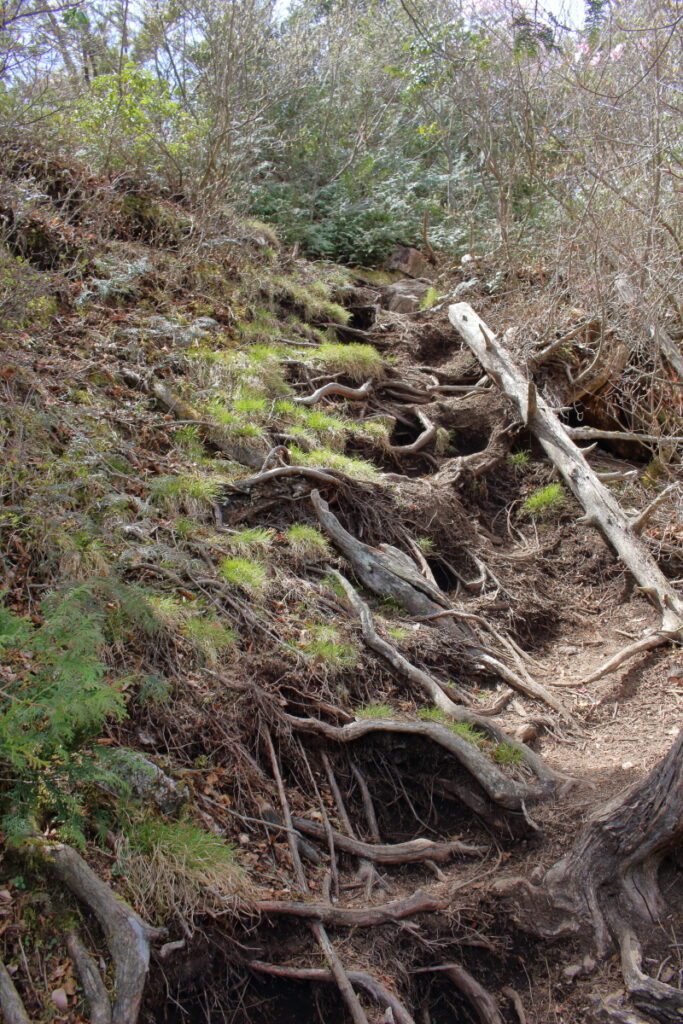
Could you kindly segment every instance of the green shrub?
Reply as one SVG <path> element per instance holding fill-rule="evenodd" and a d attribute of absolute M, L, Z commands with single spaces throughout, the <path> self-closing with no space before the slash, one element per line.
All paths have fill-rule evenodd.
<path fill-rule="evenodd" d="M 520 451 L 510 454 L 507 460 L 509 465 L 515 470 L 520 471 L 524 469 L 528 466 L 530 459 L 530 452 L 526 450 L 520 450 Z"/>
<path fill-rule="evenodd" d="M 0 652 L 6 665 L 12 665 L 11 679 L 4 685 L 3 711 L 0 715 L 0 759 L 4 766 L 2 825 L 8 842 L 19 842 L 49 822 L 65 840 L 83 846 L 86 812 L 81 796 L 84 788 L 109 778 L 105 752 L 89 749 L 108 719 L 121 720 L 126 711 L 120 682 L 112 678 L 103 658 L 105 644 L 104 629 L 105 615 L 91 586 L 86 585 L 55 595 L 43 603 L 44 621 L 38 628 L 0 604 Z"/>
<path fill-rule="evenodd" d="M 533 518 L 550 518 L 558 514 L 566 503 L 566 492 L 560 483 L 553 483 L 535 491 L 527 497 L 522 506 L 523 513 Z"/>

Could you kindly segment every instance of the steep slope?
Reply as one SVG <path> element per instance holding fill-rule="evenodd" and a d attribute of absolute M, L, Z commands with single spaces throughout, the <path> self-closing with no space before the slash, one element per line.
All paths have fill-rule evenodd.
<path fill-rule="evenodd" d="M 616 988 L 610 959 L 596 965 L 590 927 L 548 953 L 541 920 L 524 920 L 524 899 L 510 882 L 566 854 L 587 812 L 653 768 L 677 732 L 681 656 L 665 647 L 586 684 L 606 660 L 659 625 L 658 614 L 561 484 L 539 445 L 448 322 L 446 297 L 461 286 L 494 330 L 517 326 L 539 297 L 537 280 L 500 288 L 493 266 L 444 268 L 434 308 L 403 315 L 382 310 L 380 291 L 358 272 L 301 261 L 283 251 L 267 227 L 222 213 L 200 216 L 129 181 L 94 181 L 76 167 L 15 150 L 5 164 L 3 278 L 3 503 L 0 540 L 7 588 L 3 610 L 3 938 L 9 974 L 0 976 L 0 997 L 8 1021 L 14 984 L 31 1019 L 354 1021 L 584 1020 L 594 1001 L 601 1019 L 638 1020 L 602 998 Z M 615 448 L 592 453 L 592 467 L 612 475 L 621 505 L 642 508 L 672 482 L 647 525 L 647 539 L 672 577 L 680 574 L 679 430 L 674 376 L 660 380 L 651 422 L 619 422 L 618 377 L 635 367 L 622 342 L 610 345 L 567 295 L 550 330 L 506 338 L 554 405 L 599 430 L 595 395 L 622 429 Z M 676 869 L 666 866 L 668 904 L 650 941 L 664 963 L 679 919 Z"/>

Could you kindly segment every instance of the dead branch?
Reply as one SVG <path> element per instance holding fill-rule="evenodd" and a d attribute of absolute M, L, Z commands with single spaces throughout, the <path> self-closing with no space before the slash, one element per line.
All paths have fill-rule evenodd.
<path fill-rule="evenodd" d="M 665 645 L 671 640 L 670 635 L 662 632 L 655 632 L 623 648 L 586 677 L 578 681 L 575 685 L 585 685 L 595 682 L 616 669 L 639 653 Z"/>
<path fill-rule="evenodd" d="M 650 503 L 637 515 L 631 519 L 631 527 L 635 534 L 640 534 L 651 518 L 654 513 L 664 502 L 669 495 L 678 488 L 678 483 L 674 482 L 667 487 Z"/>
<path fill-rule="evenodd" d="M 14 985 L 10 975 L 4 963 L 0 960 L 0 1004 L 6 1024 L 31 1024 L 22 1000 Z"/>
<path fill-rule="evenodd" d="M 413 895 L 407 898 L 375 906 L 363 908 L 346 908 L 322 904 L 277 900 L 261 900 L 253 905 L 255 910 L 266 916 L 290 916 L 316 919 L 327 925 L 338 927 L 371 927 L 398 922 L 421 913 L 429 913 L 444 909 L 448 904 L 448 898 L 436 898 L 418 889 Z"/>
<path fill-rule="evenodd" d="M 383 985 L 370 975 L 364 972 L 354 971 L 348 971 L 348 978 L 354 987 L 363 989 L 382 1007 L 392 1011 L 395 1024 L 415 1024 L 414 1019 L 396 997 Z M 272 964 L 259 961 L 250 961 L 248 965 L 250 969 L 273 976 L 297 980 L 317 982 L 331 982 L 335 980 L 331 972 L 322 968 L 301 968 Z"/>
<path fill-rule="evenodd" d="M 467 844 L 458 841 L 438 842 L 421 838 L 397 844 L 372 844 L 351 838 L 335 831 L 333 835 L 335 846 L 342 851 L 376 863 L 391 864 L 413 863 L 431 859 L 439 863 L 445 862 L 457 855 L 479 857 L 487 852 L 486 848 Z M 295 829 L 317 838 L 325 838 L 325 830 L 322 825 L 302 818 L 294 817 L 293 822 Z"/>
<path fill-rule="evenodd" d="M 465 996 L 474 1008 L 482 1024 L 504 1024 L 503 1019 L 492 995 L 461 965 L 452 963 L 422 969 L 414 973 L 438 972 L 445 974 Z"/>
<path fill-rule="evenodd" d="M 111 1005 L 107 991 L 97 966 L 92 958 L 88 953 L 75 930 L 71 930 L 67 933 L 66 940 L 67 949 L 76 969 L 83 988 L 86 1001 L 88 1005 L 91 1024 L 111 1024 Z"/>
<path fill-rule="evenodd" d="M 68 845 L 59 844 L 43 847 L 46 858 L 57 876 L 96 916 L 105 935 L 115 965 L 115 996 L 112 1015 L 112 1024 L 136 1024 L 149 965 L 150 941 L 165 936 L 165 929 L 154 928 L 148 924 L 102 880 L 96 874 L 79 854 Z"/>
<path fill-rule="evenodd" d="M 308 406 L 314 405 L 323 398 L 332 395 L 338 395 L 352 401 L 359 401 L 369 397 L 372 391 L 373 387 L 372 381 L 368 381 L 358 388 L 354 388 L 333 382 L 323 385 L 311 394 L 303 397 L 296 397 L 292 400 L 298 404 Z"/>
<path fill-rule="evenodd" d="M 651 553 L 637 538 L 626 515 L 613 494 L 601 483 L 553 410 L 539 397 L 536 413 L 528 426 L 540 441 L 545 451 L 583 507 L 589 521 L 599 527 L 640 586 L 658 608 L 662 616 L 662 631 L 676 637 L 683 628 L 683 603 L 661 571 Z M 449 319 L 500 389 L 515 402 L 522 418 L 528 387 L 528 382 L 508 352 L 468 304 L 462 303 L 449 307 Z"/>
<path fill-rule="evenodd" d="M 564 426 L 567 433 L 573 440 L 588 439 L 598 439 L 663 444 L 673 444 L 683 442 L 683 436 L 668 436 L 645 434 L 615 430 L 606 430 L 589 427 L 576 427 Z"/>

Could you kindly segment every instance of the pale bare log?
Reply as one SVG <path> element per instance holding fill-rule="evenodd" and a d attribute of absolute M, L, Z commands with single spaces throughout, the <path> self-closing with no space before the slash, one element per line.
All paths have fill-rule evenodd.
<path fill-rule="evenodd" d="M 628 518 L 613 494 L 601 483 L 555 413 L 539 395 L 536 410 L 528 425 L 539 440 L 545 451 L 585 510 L 587 519 L 601 530 L 641 588 L 659 609 L 662 616 L 662 631 L 677 637 L 683 627 L 683 602 L 663 574 L 651 553 L 633 532 Z M 526 412 L 528 397 L 528 381 L 509 353 L 468 304 L 462 303 L 449 307 L 449 320 L 498 386 L 516 405 L 522 421 Z"/>

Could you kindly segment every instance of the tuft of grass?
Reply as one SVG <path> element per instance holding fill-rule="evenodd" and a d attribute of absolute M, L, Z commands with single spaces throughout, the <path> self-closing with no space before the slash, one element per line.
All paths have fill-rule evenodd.
<path fill-rule="evenodd" d="M 265 568 L 257 562 L 244 558 L 226 558 L 220 563 L 219 572 L 226 581 L 236 586 L 252 597 L 260 597 L 266 589 L 267 577 Z"/>
<path fill-rule="evenodd" d="M 437 289 L 430 285 L 427 291 L 421 300 L 419 308 L 422 310 L 430 309 L 436 302 L 439 296 Z"/>
<path fill-rule="evenodd" d="M 402 627 L 388 627 L 387 632 L 398 644 L 404 641 L 409 637 L 409 630 Z"/>
<path fill-rule="evenodd" d="M 318 529 L 306 524 L 294 524 L 286 531 L 285 535 L 290 546 L 292 552 L 297 561 L 305 561 L 314 562 L 329 557 L 330 553 L 329 543 Z"/>
<path fill-rule="evenodd" d="M 222 486 L 221 482 L 214 477 L 195 473 L 188 473 L 175 476 L 161 476 L 154 479 L 151 483 L 150 489 L 152 499 L 167 511 L 177 513 L 181 508 L 188 512 L 203 510 L 214 502 L 220 491 Z"/>
<path fill-rule="evenodd" d="M 311 639 L 305 642 L 303 649 L 308 656 L 324 663 L 333 668 L 355 668 L 359 661 L 359 653 L 355 645 L 342 637 L 338 630 L 332 626 L 320 625 L 311 628 Z"/>
<path fill-rule="evenodd" d="M 521 761 L 523 755 L 521 750 L 511 744 L 505 743 L 501 743 L 496 745 L 493 751 L 493 757 L 496 762 L 503 766 L 509 766 L 517 764 Z"/>
<path fill-rule="evenodd" d="M 527 467 L 530 461 L 530 452 L 527 450 L 520 450 L 520 451 L 510 454 L 507 459 L 508 464 L 517 471 L 522 471 Z"/>
<path fill-rule="evenodd" d="M 382 371 L 382 357 L 373 346 L 364 344 L 336 344 L 328 343 L 320 346 L 315 353 L 315 360 L 323 364 L 325 369 L 333 373 L 343 373 L 353 381 L 359 383 L 371 378 L 380 376 Z"/>
<path fill-rule="evenodd" d="M 312 466 L 323 469 L 328 468 L 337 470 L 344 473 L 348 476 L 355 479 L 370 481 L 377 479 L 379 472 L 373 464 L 361 458 L 351 458 L 327 448 L 322 448 L 307 452 L 291 444 L 290 451 L 293 464 Z"/>
<path fill-rule="evenodd" d="M 452 721 L 448 719 L 444 712 L 435 707 L 419 709 L 419 718 L 424 721 L 433 721 L 445 725 L 450 731 L 471 743 L 483 749 L 489 745 L 486 735 L 474 726 L 467 722 Z"/>
<path fill-rule="evenodd" d="M 228 653 L 235 645 L 237 638 L 236 632 L 218 622 L 203 618 L 199 616 L 193 616 L 187 620 L 182 628 L 182 632 L 190 641 L 205 663 L 211 667 L 215 667 L 219 662 L 220 656 Z"/>
<path fill-rule="evenodd" d="M 188 923 L 205 907 L 224 911 L 234 905 L 247 888 L 242 870 L 236 861 L 234 847 L 218 837 L 189 822 L 169 823 L 154 818 L 130 823 L 126 831 L 126 840 L 119 846 L 117 869 L 136 898 L 136 904 L 148 908 L 149 915 L 162 921 L 179 912 Z"/>
<path fill-rule="evenodd" d="M 562 485 L 558 483 L 553 483 L 535 491 L 527 497 L 522 506 L 523 513 L 534 518 L 550 518 L 558 514 L 566 503 L 566 493 Z"/>
<path fill-rule="evenodd" d="M 435 545 L 433 539 L 426 536 L 418 537 L 416 541 L 419 547 L 423 554 L 428 555 L 434 552 Z"/>
<path fill-rule="evenodd" d="M 328 574 L 321 579 L 320 583 L 330 590 L 336 595 L 341 598 L 346 599 L 346 593 L 342 585 L 336 577 Z"/>
<path fill-rule="evenodd" d="M 239 552 L 264 552 L 271 546 L 274 532 L 272 529 L 256 527 L 252 528 L 246 528 L 230 536 L 229 540 L 230 548 Z"/>
<path fill-rule="evenodd" d="M 355 716 L 358 718 L 382 719 L 395 717 L 395 710 L 387 704 L 374 704 L 362 705 L 354 710 Z"/>
<path fill-rule="evenodd" d="M 162 629 L 173 632 L 181 628 L 186 622 L 191 613 L 186 604 L 169 595 L 159 596 L 150 594 L 147 600 L 152 610 L 155 620 Z"/>

